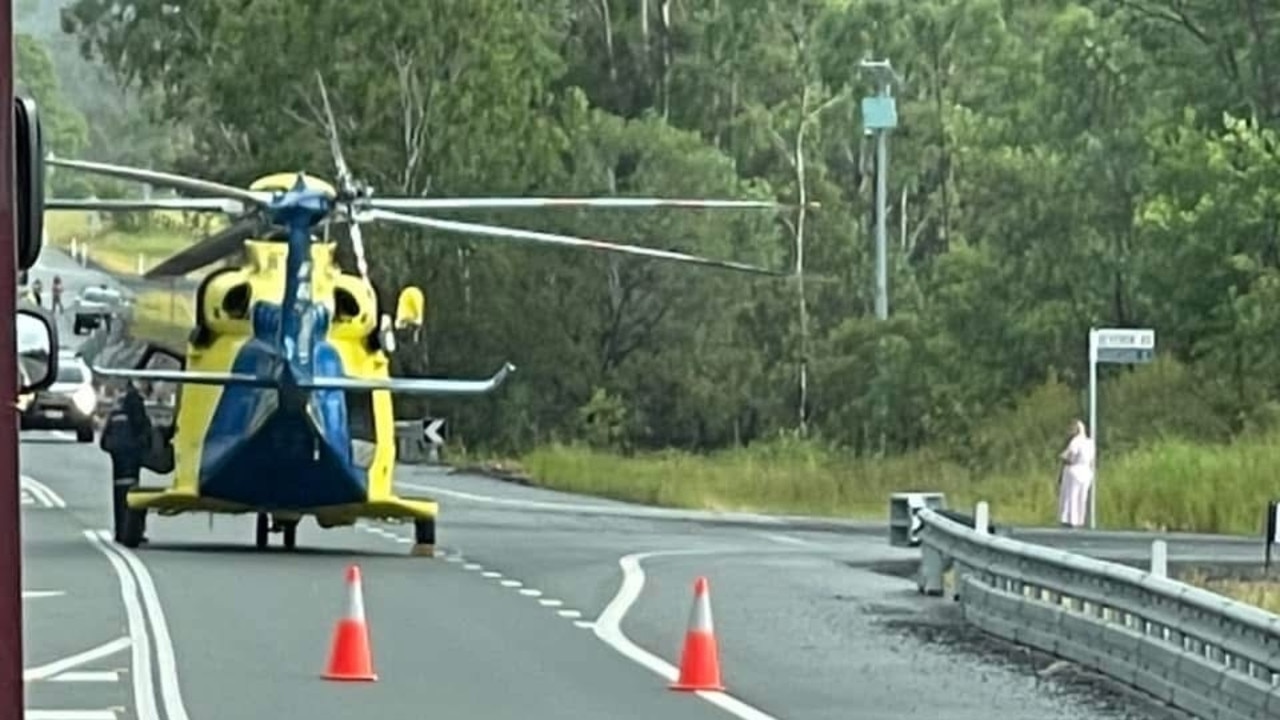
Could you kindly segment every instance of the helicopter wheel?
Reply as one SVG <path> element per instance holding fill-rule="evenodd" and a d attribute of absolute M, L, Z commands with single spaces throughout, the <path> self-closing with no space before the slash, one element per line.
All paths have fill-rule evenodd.
<path fill-rule="evenodd" d="M 433 557 L 436 540 L 435 518 L 415 520 L 415 543 L 412 550 L 412 555 Z"/>
<path fill-rule="evenodd" d="M 289 521 L 280 523 L 283 535 L 283 545 L 288 550 L 292 550 L 296 548 L 296 537 L 298 521 Z"/>
<path fill-rule="evenodd" d="M 264 549 L 268 546 L 270 529 L 269 516 L 265 513 L 258 513 L 256 519 L 256 532 L 255 536 L 256 546 L 259 550 Z"/>

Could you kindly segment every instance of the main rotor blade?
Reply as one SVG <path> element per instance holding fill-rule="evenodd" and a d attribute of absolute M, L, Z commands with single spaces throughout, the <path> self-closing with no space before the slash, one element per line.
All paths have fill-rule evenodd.
<path fill-rule="evenodd" d="M 247 217 L 234 223 L 228 227 L 169 257 L 145 273 L 143 277 L 149 279 L 180 276 L 214 263 L 237 252 L 245 241 L 264 231 L 264 224 L 256 217 Z"/>
<path fill-rule="evenodd" d="M 788 206 L 771 201 L 683 199 L 623 197 L 589 198 L 522 197 L 516 198 L 489 197 L 485 198 L 382 198 L 369 199 L 362 204 L 374 209 L 411 212 L 451 209 L 584 208 L 588 207 L 607 208 L 644 209 L 668 207 L 691 209 L 778 209 Z"/>
<path fill-rule="evenodd" d="M 503 239 L 599 250 L 716 267 L 758 274 L 783 276 L 788 273 L 770 270 L 738 262 L 717 260 L 676 252 L 638 246 L 619 244 L 564 235 L 473 223 L 450 221 L 418 216 L 405 215 L 383 210 L 371 210 L 361 215 L 366 218 L 470 235 L 481 235 Z"/>
<path fill-rule="evenodd" d="M 120 211 L 165 210 L 203 212 L 221 212 L 234 215 L 245 212 L 245 203 L 231 198 L 180 198 L 148 199 L 65 199 L 55 198 L 46 200 L 44 205 L 46 210 L 85 210 Z"/>
<path fill-rule="evenodd" d="M 220 183 L 168 173 L 126 166 L 95 162 L 63 159 L 50 156 L 46 158 L 47 164 L 71 168 L 113 177 L 183 190 L 196 194 L 230 197 L 248 203 L 265 206 L 269 204 L 272 197 L 270 193 L 256 192 Z"/>

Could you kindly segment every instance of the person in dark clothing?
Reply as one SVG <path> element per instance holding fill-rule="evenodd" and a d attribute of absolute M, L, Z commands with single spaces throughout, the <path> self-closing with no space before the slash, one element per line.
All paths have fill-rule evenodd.
<path fill-rule="evenodd" d="M 99 446 L 111 456 L 112 464 L 114 530 L 116 542 L 122 542 L 127 512 L 127 492 L 139 483 L 144 458 L 150 447 L 152 428 L 143 397 L 136 385 L 131 381 L 126 384 L 124 392 L 110 410 L 103 428 Z"/>

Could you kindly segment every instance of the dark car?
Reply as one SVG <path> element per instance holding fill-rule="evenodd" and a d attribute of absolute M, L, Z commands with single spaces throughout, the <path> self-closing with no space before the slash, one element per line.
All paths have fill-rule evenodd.
<path fill-rule="evenodd" d="M 82 331 L 90 331 L 104 325 L 110 329 L 113 318 L 125 314 L 129 300 L 118 290 L 103 285 L 85 287 L 73 302 L 73 333 L 79 335 Z"/>
<path fill-rule="evenodd" d="M 92 372 L 82 359 L 72 354 L 60 353 L 58 357 L 55 382 L 46 389 L 37 391 L 22 413 L 20 423 L 22 430 L 75 430 L 78 441 L 84 443 L 93 441 L 95 433 L 95 415 L 98 399 L 92 379 Z"/>

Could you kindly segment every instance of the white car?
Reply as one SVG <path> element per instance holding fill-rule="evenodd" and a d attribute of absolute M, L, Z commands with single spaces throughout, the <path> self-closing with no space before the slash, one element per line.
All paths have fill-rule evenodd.
<path fill-rule="evenodd" d="M 20 422 L 21 429 L 72 430 L 76 432 L 78 442 L 85 443 L 93 441 L 95 434 L 95 413 L 98 401 L 97 393 L 92 381 L 92 371 L 82 359 L 71 353 L 58 353 L 55 382 L 48 388 L 38 391 L 22 412 Z"/>

